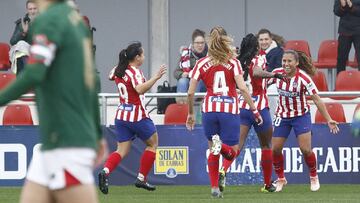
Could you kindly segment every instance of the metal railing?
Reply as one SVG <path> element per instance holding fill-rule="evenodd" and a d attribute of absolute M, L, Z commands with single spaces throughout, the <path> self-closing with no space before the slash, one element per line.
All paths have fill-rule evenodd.
<path fill-rule="evenodd" d="M 337 92 L 319 92 L 319 96 L 323 98 L 330 97 L 357 97 L 356 99 L 348 100 L 336 100 L 343 104 L 353 104 L 360 103 L 360 91 L 339 91 Z M 102 124 L 106 125 L 107 123 L 107 108 L 109 105 L 112 106 L 117 106 L 117 104 L 115 105 L 108 104 L 108 100 L 111 99 L 117 98 L 119 97 L 118 93 L 99 93 L 99 100 L 101 108 L 101 120 Z M 147 102 L 146 106 L 149 106 L 153 98 L 176 98 L 187 97 L 187 93 L 147 93 L 146 92 L 145 97 L 151 99 Z M 195 93 L 195 98 L 200 98 L 205 96 L 205 93 Z M 34 94 L 26 94 L 21 97 L 25 98 L 34 98 Z M 268 93 L 269 98 L 270 97 L 275 97 L 279 95 L 276 93 Z"/>

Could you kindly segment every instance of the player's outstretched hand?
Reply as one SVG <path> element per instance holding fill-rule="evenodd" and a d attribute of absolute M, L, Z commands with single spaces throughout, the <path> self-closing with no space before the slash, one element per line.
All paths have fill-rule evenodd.
<path fill-rule="evenodd" d="M 328 122 L 328 127 L 330 128 L 330 132 L 334 134 L 336 134 L 340 131 L 338 125 L 337 126 L 338 122 L 337 121 L 331 120 L 329 121 Z"/>
<path fill-rule="evenodd" d="M 286 77 L 287 76 L 279 73 L 275 73 L 274 75 L 274 79 L 275 78 L 282 80 L 286 83 L 290 80 Z"/>
<path fill-rule="evenodd" d="M 193 114 L 189 114 L 187 118 L 186 125 L 187 129 L 190 131 L 194 129 L 195 123 L 195 116 Z"/>
<path fill-rule="evenodd" d="M 167 72 L 167 68 L 165 64 L 162 64 L 159 68 L 159 69 L 156 75 L 157 79 L 159 79 Z"/>

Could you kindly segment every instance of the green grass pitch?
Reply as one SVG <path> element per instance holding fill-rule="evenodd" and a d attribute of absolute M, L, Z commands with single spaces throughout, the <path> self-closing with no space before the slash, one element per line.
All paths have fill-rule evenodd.
<path fill-rule="evenodd" d="M 260 186 L 256 185 L 228 186 L 225 188 L 224 199 L 212 199 L 210 196 L 210 190 L 209 186 L 158 186 L 156 192 L 150 192 L 130 186 L 111 186 L 108 195 L 104 195 L 99 192 L 99 198 L 101 203 L 133 203 L 137 202 L 142 203 L 148 203 L 152 202 L 157 203 L 174 203 L 179 202 L 183 203 L 214 202 L 227 202 L 231 203 L 240 202 L 249 202 L 253 203 L 258 202 L 282 202 L 286 203 L 293 202 L 307 202 L 305 203 L 321 202 L 325 203 L 330 202 L 360 202 L 360 185 L 355 184 L 351 185 L 336 184 L 330 185 L 323 184 L 318 192 L 311 192 L 308 185 L 289 185 L 285 186 L 283 192 L 277 193 L 260 193 Z M 21 188 L 17 187 L 0 187 L 0 203 L 14 203 L 18 202 Z"/>

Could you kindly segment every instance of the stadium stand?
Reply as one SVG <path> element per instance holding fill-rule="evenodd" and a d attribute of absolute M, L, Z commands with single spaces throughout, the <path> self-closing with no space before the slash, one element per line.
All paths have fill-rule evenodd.
<path fill-rule="evenodd" d="M 325 74 L 321 71 L 317 71 L 317 72 L 313 77 L 312 75 L 312 79 L 317 87 L 319 91 L 328 91 L 328 86 Z"/>
<path fill-rule="evenodd" d="M 346 123 L 346 119 L 343 107 L 341 103 L 333 102 L 331 103 L 325 103 L 326 108 L 328 111 L 333 120 L 334 120 L 340 123 Z M 315 123 L 328 123 L 318 110 L 316 110 L 315 119 Z"/>
<path fill-rule="evenodd" d="M 333 90 L 333 86 L 336 74 L 337 57 L 338 53 L 337 49 L 338 45 L 338 41 L 336 40 L 325 40 L 321 42 L 318 52 L 318 60 L 314 62 L 314 66 L 318 68 L 319 69 L 327 69 L 328 73 L 328 79 L 330 88 L 328 89 Z"/>
<path fill-rule="evenodd" d="M 33 125 L 33 121 L 30 109 L 28 105 L 22 105 L 18 104 L 20 105 L 8 105 L 5 109 L 3 116 L 3 125 Z"/>
<path fill-rule="evenodd" d="M 9 53 L 10 47 L 7 43 L 1 43 L 0 41 L 0 70 L 8 70 L 10 67 Z"/>
<path fill-rule="evenodd" d="M 178 104 L 174 103 L 167 106 L 165 113 L 164 119 L 164 123 L 165 125 L 178 124 L 185 124 L 187 119 L 188 109 L 188 105 L 186 104 Z"/>
<path fill-rule="evenodd" d="M 311 58 L 311 54 L 309 44 L 306 40 L 288 40 L 285 44 L 284 48 L 285 50 L 290 49 L 304 52 L 305 54 Z"/>
<path fill-rule="evenodd" d="M 337 75 L 336 80 L 335 91 L 360 91 L 360 71 L 356 70 L 352 70 L 348 71 L 342 71 Z M 332 97 L 330 98 L 335 99 L 340 100 L 338 99 L 346 100 L 353 99 L 357 97 Z"/>

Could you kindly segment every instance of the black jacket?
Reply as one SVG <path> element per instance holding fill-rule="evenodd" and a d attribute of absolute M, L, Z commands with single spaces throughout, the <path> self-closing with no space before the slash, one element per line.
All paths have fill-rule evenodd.
<path fill-rule="evenodd" d="M 349 8 L 348 4 L 344 7 L 341 7 L 340 0 L 334 0 L 334 7 L 333 11 L 335 15 L 340 17 L 338 32 L 339 34 L 350 35 L 360 35 L 360 0 L 352 0 L 352 8 Z"/>

